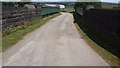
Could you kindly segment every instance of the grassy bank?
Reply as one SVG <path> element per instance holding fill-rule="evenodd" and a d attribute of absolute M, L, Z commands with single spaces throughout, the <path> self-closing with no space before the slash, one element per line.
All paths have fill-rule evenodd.
<path fill-rule="evenodd" d="M 120 64 L 120 59 L 109 52 L 97 44 L 88 37 L 82 30 L 78 25 L 76 22 L 75 24 L 80 34 L 81 36 L 82 34 L 83 39 L 87 41 L 86 42 L 90 45 L 90 47 L 94 50 L 105 60 L 107 61 L 105 62 L 107 62 L 112 66 L 119 66 Z"/>
<path fill-rule="evenodd" d="M 4 51 L 16 43 L 20 40 L 27 34 L 38 28 L 44 24 L 51 19 L 61 14 L 58 14 L 60 13 L 56 14 L 40 19 L 39 18 L 37 19 L 32 20 L 29 24 L 25 24 L 21 26 L 15 28 L 11 30 L 10 31 L 9 33 L 3 36 L 2 37 L 2 51 Z"/>
<path fill-rule="evenodd" d="M 120 65 L 119 50 L 119 44 L 120 42 L 117 42 L 120 40 L 114 40 L 114 37 L 113 40 L 108 39 L 111 38 L 107 36 L 107 34 L 102 33 L 98 31 L 99 30 L 95 28 L 90 26 L 86 20 L 85 22 L 85 18 L 77 13 L 74 13 L 73 15 L 75 20 L 73 21 L 78 24 L 79 29 L 80 33 L 90 46 L 103 58 L 112 66 L 116 66 Z M 117 45 L 118 45 L 118 47 L 114 47 Z"/>

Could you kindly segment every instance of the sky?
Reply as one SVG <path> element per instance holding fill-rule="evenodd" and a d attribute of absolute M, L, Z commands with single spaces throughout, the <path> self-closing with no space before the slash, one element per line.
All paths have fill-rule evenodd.
<path fill-rule="evenodd" d="M 40 1 L 45 2 L 43 1 L 52 2 L 75 2 L 77 0 L 31 0 L 34 1 Z"/>
<path fill-rule="evenodd" d="M 103 2 L 107 2 L 118 3 L 120 0 L 100 0 Z"/>
<path fill-rule="evenodd" d="M 31 0 L 32 2 L 77 2 L 75 1 L 82 2 L 89 2 L 87 1 L 93 2 L 97 0 Z M 114 3 L 118 3 L 120 0 L 100 0 L 103 2 L 109 2 Z M 22 1 L 20 0 L 0 0 L 1 1 L 12 1 L 10 2 Z M 26 1 L 26 0 L 22 0 L 25 1 Z M 29 2 L 30 0 L 28 0 Z"/>

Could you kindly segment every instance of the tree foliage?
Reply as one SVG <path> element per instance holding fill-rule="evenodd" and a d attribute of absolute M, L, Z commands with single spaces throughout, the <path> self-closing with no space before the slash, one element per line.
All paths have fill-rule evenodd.
<path fill-rule="evenodd" d="M 100 8 L 101 6 L 101 2 L 76 2 L 75 5 L 75 7 L 80 7 L 84 9 L 89 5 L 92 5 L 96 8 Z"/>
<path fill-rule="evenodd" d="M 26 4 L 30 4 L 32 2 L 2 2 L 2 6 L 4 7 L 5 6 L 13 6 L 17 5 L 23 7 L 25 3 Z"/>
<path fill-rule="evenodd" d="M 14 2 L 2 2 L 2 6 L 15 6 L 17 4 Z"/>
<path fill-rule="evenodd" d="M 21 6 L 22 7 L 26 4 L 30 4 L 32 2 L 17 2 L 18 6 Z"/>

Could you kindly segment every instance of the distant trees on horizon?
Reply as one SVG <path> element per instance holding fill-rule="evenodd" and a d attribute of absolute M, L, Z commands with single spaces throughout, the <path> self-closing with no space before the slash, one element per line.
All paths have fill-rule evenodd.
<path fill-rule="evenodd" d="M 76 2 L 75 5 L 75 7 L 82 7 L 80 8 L 85 9 L 88 5 L 92 5 L 96 8 L 100 8 L 102 5 L 102 3 L 100 2 Z"/>
<path fill-rule="evenodd" d="M 30 4 L 32 2 L 2 2 L 2 6 L 4 7 L 5 6 L 17 6 L 15 5 L 23 7 L 25 3 L 26 4 Z"/>

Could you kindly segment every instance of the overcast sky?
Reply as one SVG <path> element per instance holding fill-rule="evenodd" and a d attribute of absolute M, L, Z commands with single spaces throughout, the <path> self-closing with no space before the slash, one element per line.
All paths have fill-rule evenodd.
<path fill-rule="evenodd" d="M 118 3 L 120 0 L 100 0 L 103 2 L 107 2 Z"/>
<path fill-rule="evenodd" d="M 31 0 L 33 3 L 34 2 L 76 2 L 77 1 L 82 2 L 80 1 L 84 2 L 85 1 L 85 2 L 92 1 L 90 2 L 95 1 L 97 0 Z M 103 2 L 107 2 L 118 3 L 120 1 L 118 0 L 100 0 Z M 4 0 L 0 0 L 1 1 L 13 1 L 11 2 L 20 1 L 21 1 L 22 0 Z M 27 1 L 23 0 L 22 1 Z M 30 1 L 30 0 L 27 0 L 28 1 Z"/>
<path fill-rule="evenodd" d="M 46 1 L 49 2 L 75 2 L 77 0 L 31 0 L 33 1 L 37 1 L 46 2 Z"/>

